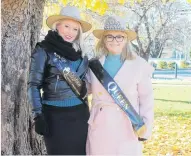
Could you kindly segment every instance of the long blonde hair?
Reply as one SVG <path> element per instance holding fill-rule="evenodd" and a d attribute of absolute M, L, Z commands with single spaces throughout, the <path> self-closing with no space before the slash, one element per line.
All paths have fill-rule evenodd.
<path fill-rule="evenodd" d="M 96 53 L 96 56 L 99 58 L 103 56 L 104 55 L 106 56 L 109 52 L 106 47 L 105 44 L 104 37 L 105 31 L 102 36 L 99 40 L 97 44 L 95 49 Z M 134 60 L 135 58 L 135 56 L 132 51 L 130 45 L 130 43 L 127 38 L 127 41 L 123 49 L 123 52 L 121 54 L 121 59 L 122 61 L 129 60 Z"/>
<path fill-rule="evenodd" d="M 81 50 L 82 52 L 82 56 L 86 55 L 83 53 L 85 53 L 84 50 L 83 39 L 82 34 L 83 34 L 81 25 L 79 23 L 79 29 L 78 34 L 76 38 L 73 42 L 73 47 L 76 51 Z M 57 31 L 57 25 L 64 21 L 66 19 L 62 19 L 62 20 L 57 21 L 53 24 L 52 29 L 52 30 Z"/>

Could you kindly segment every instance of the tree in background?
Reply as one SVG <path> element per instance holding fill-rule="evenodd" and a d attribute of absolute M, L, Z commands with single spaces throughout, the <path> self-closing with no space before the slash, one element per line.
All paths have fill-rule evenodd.
<path fill-rule="evenodd" d="M 175 10 L 173 6 L 174 6 L 175 2 L 168 2 L 164 4 L 159 0 L 147 0 L 149 1 L 145 1 L 145 3 L 141 3 L 133 8 L 132 9 L 135 13 L 139 17 L 137 22 L 135 25 L 135 31 L 137 32 L 138 36 L 137 40 L 137 44 L 133 44 L 133 46 L 136 50 L 138 54 L 146 60 L 148 60 L 150 56 L 151 57 L 161 57 L 164 48 L 167 41 L 171 39 L 171 27 L 170 27 L 172 23 L 176 18 L 176 8 Z"/>
<path fill-rule="evenodd" d="M 127 22 L 127 26 L 134 29 L 138 33 L 137 43 L 136 41 L 132 43 L 133 46 L 138 55 L 142 56 L 146 61 L 150 57 L 157 58 L 161 58 L 162 54 L 167 42 L 172 39 L 172 35 L 173 31 L 172 30 L 177 25 L 173 25 L 174 20 L 177 18 L 177 9 L 181 10 L 181 5 L 178 1 L 174 0 L 113 0 L 96 0 L 92 1 L 88 0 L 55 0 L 53 1 L 48 1 L 48 2 L 45 8 L 44 17 L 44 26 L 46 29 L 46 22 L 45 24 L 46 17 L 52 14 L 59 13 L 60 9 L 60 6 L 70 5 L 74 5 L 80 8 L 83 13 L 84 19 L 90 21 L 93 25 L 93 29 L 101 27 L 104 22 L 106 16 L 116 13 L 115 14 L 123 17 Z M 93 37 L 90 33 L 86 35 L 85 40 L 87 44 L 91 39 L 91 43 L 92 49 L 95 44 L 96 43 L 92 43 Z"/>
<path fill-rule="evenodd" d="M 184 59 L 187 60 L 190 58 L 189 55 L 189 54 L 191 47 L 190 40 L 191 42 L 191 21 L 189 21 L 186 19 L 179 19 L 181 20 L 177 20 L 172 26 L 172 29 L 171 30 L 173 47 L 174 47 L 178 50 L 182 52 L 184 56 Z"/>

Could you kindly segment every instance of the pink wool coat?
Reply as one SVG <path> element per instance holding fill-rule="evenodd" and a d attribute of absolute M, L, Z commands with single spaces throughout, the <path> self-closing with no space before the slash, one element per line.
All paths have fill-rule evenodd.
<path fill-rule="evenodd" d="M 91 70 L 87 73 L 88 86 L 89 90 L 92 94 L 92 104 L 90 118 L 88 122 L 89 124 L 87 141 L 86 145 L 86 149 L 87 155 L 130 155 L 128 156 L 142 155 L 142 146 L 134 132 L 130 121 L 126 114 L 120 109 L 108 93 L 103 87 L 97 79 Z M 114 79 L 127 97 L 135 109 L 140 115 L 143 119 L 146 125 L 147 129 L 144 138 L 149 138 L 151 134 L 153 122 L 154 115 L 153 106 L 154 108 L 153 92 L 151 80 L 151 73 L 153 72 L 153 68 L 145 61 L 141 58 L 137 56 L 135 60 L 126 60 L 114 78 Z M 104 55 L 100 60 L 103 66 L 105 59 Z"/>

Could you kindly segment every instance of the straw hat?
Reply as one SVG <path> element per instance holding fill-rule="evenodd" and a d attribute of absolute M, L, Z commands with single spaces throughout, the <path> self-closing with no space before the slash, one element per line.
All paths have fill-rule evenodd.
<path fill-rule="evenodd" d="M 80 11 L 78 10 L 79 9 L 73 6 L 67 6 L 63 8 L 62 8 L 59 15 L 53 15 L 47 18 L 46 22 L 48 27 L 51 29 L 52 29 L 53 24 L 58 21 L 60 20 L 67 19 L 71 19 L 77 21 L 81 24 L 82 30 L 84 32 L 86 32 L 90 30 L 92 26 L 91 24 L 82 20 L 81 21 Z"/>
<path fill-rule="evenodd" d="M 137 36 L 136 32 L 133 31 L 126 28 L 126 23 L 119 17 L 115 16 L 111 16 L 107 18 L 104 24 L 104 28 L 102 29 L 97 29 L 93 31 L 94 36 L 99 39 L 100 39 L 105 31 L 123 31 L 127 33 L 128 39 L 130 41 L 134 40 L 134 38 L 135 40 Z"/>

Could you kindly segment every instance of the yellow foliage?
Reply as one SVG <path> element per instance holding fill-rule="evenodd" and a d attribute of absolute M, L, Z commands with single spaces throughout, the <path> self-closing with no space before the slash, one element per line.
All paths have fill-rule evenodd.
<path fill-rule="evenodd" d="M 101 7 L 101 2 L 100 1 L 96 1 L 96 2 L 93 7 L 93 9 L 92 7 L 93 11 L 98 12 L 98 11 Z"/>
<path fill-rule="evenodd" d="M 130 2 L 130 5 L 133 6 L 135 2 L 140 3 L 144 0 L 118 0 L 118 3 L 124 5 L 126 1 L 127 2 Z"/>
<path fill-rule="evenodd" d="M 125 5 L 125 0 L 118 0 L 118 3 L 123 5 L 124 3 Z"/>
<path fill-rule="evenodd" d="M 100 15 L 104 15 L 106 11 L 104 8 L 100 10 L 99 13 Z"/>
<path fill-rule="evenodd" d="M 71 5 L 74 6 L 78 6 L 78 2 L 80 1 L 77 0 L 73 0 L 72 2 L 71 0 Z"/>
<path fill-rule="evenodd" d="M 129 0 L 130 2 L 130 6 L 134 6 L 134 4 L 135 0 Z"/>
<path fill-rule="evenodd" d="M 166 0 L 162 0 L 162 3 L 165 4 L 166 2 Z"/>
<path fill-rule="evenodd" d="M 91 6 L 91 10 L 98 13 L 98 14 L 103 15 L 104 15 L 108 8 L 108 4 L 106 2 L 102 1 L 96 1 L 94 5 L 93 6 L 92 8 Z"/>
<path fill-rule="evenodd" d="M 92 6 L 92 0 L 86 0 L 86 6 L 89 10 Z"/>
<path fill-rule="evenodd" d="M 187 0 L 187 2 L 191 4 L 191 0 Z"/>
<path fill-rule="evenodd" d="M 137 0 L 138 3 L 141 3 L 143 1 L 141 0 Z"/>
<path fill-rule="evenodd" d="M 104 15 L 107 10 L 108 10 L 108 6 L 106 2 L 104 2 L 103 1 L 102 6 L 99 13 L 100 15 Z"/>
<path fill-rule="evenodd" d="M 86 8 L 85 1 L 83 0 L 78 0 L 76 4 L 77 7 L 82 9 Z"/>
<path fill-rule="evenodd" d="M 107 3 L 105 2 L 103 2 L 103 8 L 107 10 L 109 8 Z"/>
<path fill-rule="evenodd" d="M 59 13 L 61 9 L 60 5 L 56 3 L 53 3 L 50 7 L 50 12 L 48 12 L 48 16 L 56 14 L 60 14 Z"/>
<path fill-rule="evenodd" d="M 64 6 L 69 2 L 66 0 L 61 0 L 61 2 L 63 5 Z"/>
<path fill-rule="evenodd" d="M 191 153 L 191 146 L 190 142 L 191 136 L 191 132 L 190 128 L 191 122 L 190 118 L 179 116 L 178 114 L 174 116 L 168 116 L 164 114 L 155 118 L 155 122 L 153 131 L 152 138 L 144 143 L 144 148 L 143 150 L 144 156 L 151 155 L 178 156 L 176 155 L 185 156 L 189 156 Z"/>

